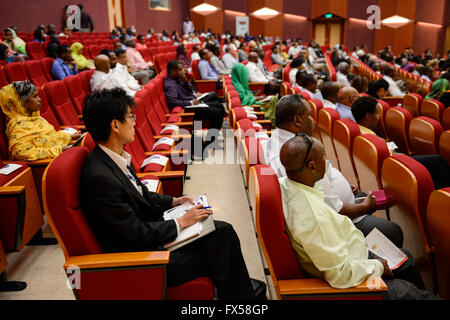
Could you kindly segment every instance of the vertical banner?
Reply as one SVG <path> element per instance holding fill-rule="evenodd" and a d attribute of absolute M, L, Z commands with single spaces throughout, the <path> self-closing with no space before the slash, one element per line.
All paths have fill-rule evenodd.
<path fill-rule="evenodd" d="M 245 34 L 249 34 L 249 17 L 247 16 L 240 16 L 236 17 L 236 36 L 245 36 Z"/>

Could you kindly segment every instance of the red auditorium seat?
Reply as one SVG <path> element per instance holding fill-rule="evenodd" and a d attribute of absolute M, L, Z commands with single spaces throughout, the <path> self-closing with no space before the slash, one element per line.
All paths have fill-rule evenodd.
<path fill-rule="evenodd" d="M 439 142 L 439 148 L 440 154 L 446 161 L 450 166 L 450 130 L 446 130 L 448 131 L 445 131 L 441 134 Z"/>
<path fill-rule="evenodd" d="M 30 80 L 27 75 L 24 67 L 23 63 L 19 62 L 12 62 L 14 63 L 10 63 L 3 67 L 3 70 L 10 83 L 12 82 L 19 81 Z"/>
<path fill-rule="evenodd" d="M 437 121 L 441 121 L 443 114 L 445 110 L 445 106 L 440 101 L 432 99 L 428 99 L 423 102 L 420 109 L 420 114 L 421 116 L 425 116 L 433 119 Z"/>
<path fill-rule="evenodd" d="M 83 83 L 79 75 L 73 75 L 67 77 L 63 79 L 64 84 L 65 84 L 68 91 L 71 99 L 76 109 L 78 114 L 81 115 L 82 113 L 84 98 L 89 94 L 85 90 Z"/>
<path fill-rule="evenodd" d="M 339 113 L 335 109 L 329 108 L 324 108 L 319 110 L 318 115 L 317 126 L 320 131 L 320 134 L 322 138 L 322 142 L 325 150 L 326 155 L 326 159 L 330 160 L 335 168 L 340 169 L 339 162 L 334 145 L 333 138 L 332 140 L 334 122 L 340 118 Z"/>
<path fill-rule="evenodd" d="M 26 43 L 26 51 L 28 56 L 30 60 L 36 60 L 45 58 L 47 55 L 42 46 L 41 43 L 40 43 L 36 41 L 31 41 Z"/>
<path fill-rule="evenodd" d="M 79 185 L 82 166 L 89 153 L 85 147 L 76 147 L 65 152 L 55 159 L 47 169 L 43 180 L 44 200 L 44 208 L 51 227 L 64 253 L 65 260 L 64 269 L 70 269 L 74 264 L 81 269 L 81 286 L 74 289 L 76 298 L 80 300 L 103 300 L 130 299 L 135 300 L 174 299 L 212 299 L 214 295 L 214 287 L 211 280 L 206 277 L 201 277 L 175 287 L 166 288 L 165 277 L 166 265 L 169 261 L 170 252 L 166 251 L 144 252 L 131 252 L 107 254 L 103 253 L 83 214 L 80 204 Z"/>
<path fill-rule="evenodd" d="M 76 109 L 71 100 L 68 92 L 66 87 L 62 81 L 56 80 L 58 81 L 52 81 L 48 83 L 43 87 L 50 105 L 56 116 L 60 125 L 70 126 L 74 126 L 80 129 L 83 127 L 81 122 L 78 116 Z"/>
<path fill-rule="evenodd" d="M 415 155 L 434 154 L 439 154 L 439 138 L 443 131 L 442 125 L 437 121 L 433 119 L 426 117 L 420 116 L 412 119 L 409 129 L 409 138 L 411 150 Z"/>
<path fill-rule="evenodd" d="M 51 70 L 54 60 L 53 58 L 47 57 L 40 60 L 39 60 L 42 67 L 44 73 L 48 81 L 53 81 L 53 78 L 51 74 Z"/>
<path fill-rule="evenodd" d="M 428 203 L 427 212 L 427 223 L 428 231 L 436 265 L 438 285 L 440 297 L 444 299 L 450 299 L 450 275 L 448 271 L 450 268 L 450 228 L 450 213 L 448 209 L 450 206 L 450 188 L 444 188 L 446 189 L 436 190 L 431 193 Z"/>
<path fill-rule="evenodd" d="M 355 122 L 350 119 L 340 119 L 335 122 L 333 128 L 333 139 L 336 152 L 339 162 L 340 166 L 340 170 L 345 177 L 349 182 L 351 184 L 359 187 L 359 182 L 353 158 L 353 146 L 355 137 L 360 134 L 360 130 L 358 126 Z"/>
<path fill-rule="evenodd" d="M 3 68 L 0 68 L 0 89 L 9 84 L 9 82 L 4 73 Z"/>
<path fill-rule="evenodd" d="M 195 83 L 197 86 L 199 92 L 203 93 L 207 92 L 216 91 L 216 85 L 217 81 L 215 80 L 202 80 L 199 72 L 198 67 L 199 60 L 195 60 L 191 62 L 191 67 Z"/>
<path fill-rule="evenodd" d="M 88 71 L 84 71 L 78 74 L 78 75 L 82 81 L 85 92 L 90 93 L 91 93 L 90 84 L 90 80 L 95 70 L 90 70 Z"/>
<path fill-rule="evenodd" d="M 93 59 L 97 56 L 99 55 L 101 50 L 99 46 L 95 44 L 91 45 L 90 45 L 87 47 L 90 57 Z"/>
<path fill-rule="evenodd" d="M 412 118 L 411 114 L 405 108 L 397 107 L 393 107 L 387 110 L 386 116 L 386 120 L 385 124 L 388 137 L 389 141 L 394 141 L 398 147 L 398 151 L 405 154 L 412 155 L 409 140 L 409 128 Z"/>
<path fill-rule="evenodd" d="M 434 185 L 431 176 L 425 167 L 410 157 L 405 155 L 393 155 L 385 160 L 382 167 L 381 179 L 384 191 L 389 199 L 393 199 L 392 205 L 389 209 L 391 221 L 396 222 L 404 231 L 404 242 L 403 247 L 410 252 L 416 261 L 426 287 L 433 292 L 433 267 L 428 235 L 426 218 L 427 206 L 430 195 L 434 189 Z"/>
<path fill-rule="evenodd" d="M 269 166 L 261 165 L 251 167 L 251 175 L 249 183 L 249 192 L 256 218 L 256 225 L 258 240 L 264 254 L 278 299 L 352 299 L 382 299 L 382 294 L 388 289 L 381 279 L 377 279 L 380 284 L 379 289 L 374 289 L 366 281 L 356 287 L 347 289 L 334 289 L 323 279 L 307 277 L 297 260 L 296 255 L 291 245 L 286 229 L 284 218 L 280 186 L 276 175 Z"/>
<path fill-rule="evenodd" d="M 414 117 L 418 115 L 420 111 L 420 107 L 423 101 L 423 97 L 419 94 L 415 93 L 410 93 L 405 95 L 403 99 L 403 103 L 402 107 L 409 111 L 412 117 Z"/>
<path fill-rule="evenodd" d="M 378 103 L 379 103 L 381 107 L 380 110 L 380 117 L 376 130 L 377 135 L 387 140 L 388 135 L 387 134 L 385 122 L 386 120 L 386 115 L 387 111 L 391 106 L 386 102 L 382 100 L 378 99 Z"/>
<path fill-rule="evenodd" d="M 47 96 L 43 88 L 38 88 L 38 94 L 41 99 L 40 116 L 41 116 L 45 119 L 52 125 L 56 131 L 59 131 L 61 128 L 57 119 L 55 115 L 48 102 Z"/>
<path fill-rule="evenodd" d="M 25 61 L 24 65 L 26 72 L 30 81 L 38 87 L 41 87 L 49 81 L 46 76 L 43 69 L 42 68 L 40 61 L 36 60 Z"/>

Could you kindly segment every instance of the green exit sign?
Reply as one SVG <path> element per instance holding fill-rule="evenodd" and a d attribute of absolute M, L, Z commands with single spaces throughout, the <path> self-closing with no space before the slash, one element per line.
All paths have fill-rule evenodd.
<path fill-rule="evenodd" d="M 325 18 L 332 18 L 333 16 L 334 15 L 330 13 L 326 13 L 328 14 L 325 14 Z"/>

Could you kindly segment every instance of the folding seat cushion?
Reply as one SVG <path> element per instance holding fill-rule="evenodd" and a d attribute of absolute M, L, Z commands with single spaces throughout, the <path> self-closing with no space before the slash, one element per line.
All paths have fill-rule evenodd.
<path fill-rule="evenodd" d="M 3 68 L 0 68 L 0 89 L 9 84 L 9 82 L 4 73 Z"/>
<path fill-rule="evenodd" d="M 29 60 L 24 63 L 24 67 L 28 76 L 28 77 L 32 83 L 38 87 L 41 87 L 48 82 L 48 80 L 42 68 L 40 61 L 36 60 Z"/>
<path fill-rule="evenodd" d="M 420 114 L 421 116 L 425 116 L 433 119 L 437 121 L 440 121 L 442 117 L 445 110 L 445 107 L 442 102 L 439 101 L 434 99 L 427 99 L 429 100 L 424 100 L 421 106 L 420 110 Z"/>
<path fill-rule="evenodd" d="M 361 190 L 369 191 L 372 190 L 382 190 L 381 177 L 381 170 L 384 160 L 390 156 L 389 150 L 385 141 L 377 136 L 370 134 L 361 134 L 355 138 L 353 148 L 353 157 L 357 174 L 359 178 Z"/>
<path fill-rule="evenodd" d="M 441 134 L 439 142 L 439 148 L 440 154 L 446 161 L 450 166 L 450 130 L 446 130 L 448 131 L 445 131 Z"/>
<path fill-rule="evenodd" d="M 409 139 L 412 152 L 416 155 L 433 154 L 439 154 L 439 138 L 443 131 L 442 125 L 437 121 L 428 117 L 420 116 L 412 119 L 409 129 Z"/>
<path fill-rule="evenodd" d="M 415 93 L 409 93 L 404 96 L 403 101 L 403 108 L 404 108 L 409 111 L 412 117 L 414 117 L 418 115 L 420 110 L 420 107 L 423 101 L 423 97 L 419 94 Z"/>
<path fill-rule="evenodd" d="M 358 126 L 355 122 L 350 119 L 339 119 L 334 123 L 333 130 L 333 139 L 336 152 L 337 156 L 339 160 L 340 168 L 342 173 L 349 182 L 351 184 L 355 186 L 359 185 L 357 174 L 354 163 L 353 156 L 353 144 L 355 137 L 360 134 L 360 130 Z"/>
<path fill-rule="evenodd" d="M 51 70 L 54 60 L 54 59 L 49 57 L 45 57 L 45 58 L 39 60 L 40 63 L 43 71 L 48 81 L 53 81 L 53 78 L 51 74 Z"/>
<path fill-rule="evenodd" d="M 10 83 L 12 82 L 19 81 L 30 80 L 27 75 L 25 69 L 22 62 L 14 62 L 10 63 L 3 67 L 3 70 Z"/>
<path fill-rule="evenodd" d="M 41 43 L 40 43 L 36 41 L 31 41 L 26 43 L 26 50 L 27 54 L 31 61 L 32 60 L 38 60 L 47 57 L 47 55 L 42 46 Z"/>
<path fill-rule="evenodd" d="M 83 83 L 79 75 L 73 75 L 67 77 L 63 79 L 64 84 L 65 84 L 73 103 L 75 106 L 78 114 L 81 115 L 82 113 L 84 99 L 88 94 L 83 86 Z"/>
<path fill-rule="evenodd" d="M 71 100 L 68 92 L 66 87 L 62 81 L 51 81 L 44 86 L 44 90 L 47 96 L 49 103 L 57 118 L 60 125 L 81 125 L 81 122 L 78 116 L 76 109 Z"/>
<path fill-rule="evenodd" d="M 440 297 L 444 299 L 450 299 L 450 275 L 447 270 L 450 270 L 450 255 L 448 254 L 450 251 L 450 213 L 448 209 L 450 206 L 450 188 L 443 188 L 445 189 L 436 190 L 431 193 L 428 203 L 427 214 L 427 222 L 428 232 L 430 236 L 430 241 L 432 246 L 435 259 L 437 273 L 437 277 Z"/>
<path fill-rule="evenodd" d="M 398 148 L 399 152 L 411 155 L 412 153 L 410 146 L 409 139 L 409 128 L 412 118 L 411 113 L 404 108 L 398 107 L 393 107 L 387 110 L 386 116 L 386 120 L 385 124 L 388 137 L 389 141 L 394 141 Z"/>
<path fill-rule="evenodd" d="M 339 162 L 336 153 L 332 137 L 333 133 L 333 125 L 336 120 L 340 119 L 340 115 L 335 109 L 329 108 L 324 108 L 319 110 L 318 115 L 317 127 L 320 131 L 320 135 L 322 139 L 322 142 L 324 146 L 326 157 L 329 161 L 330 160 L 335 168 L 339 169 Z"/>

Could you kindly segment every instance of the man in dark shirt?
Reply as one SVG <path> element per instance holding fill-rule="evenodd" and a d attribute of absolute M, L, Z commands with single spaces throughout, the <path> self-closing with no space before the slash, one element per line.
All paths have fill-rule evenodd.
<path fill-rule="evenodd" d="M 80 9 L 81 15 L 81 19 L 80 23 L 81 27 L 80 31 L 83 32 L 93 32 L 94 28 L 94 24 L 92 19 L 90 15 L 86 12 L 83 11 L 83 7 L 82 5 L 78 5 Z"/>
<path fill-rule="evenodd" d="M 205 140 L 208 142 L 214 142 L 219 131 L 222 127 L 224 114 L 224 108 L 216 93 L 212 92 L 199 100 L 196 99 L 202 94 L 195 94 L 192 86 L 187 77 L 187 73 L 182 62 L 175 60 L 171 60 L 167 65 L 167 76 L 164 82 L 164 91 L 169 108 L 172 109 L 176 106 L 184 107 L 186 106 L 197 105 L 201 103 L 208 105 L 208 108 L 196 108 L 194 120 L 208 120 L 210 124 L 208 129 L 218 129 L 216 130 L 209 130 Z"/>

